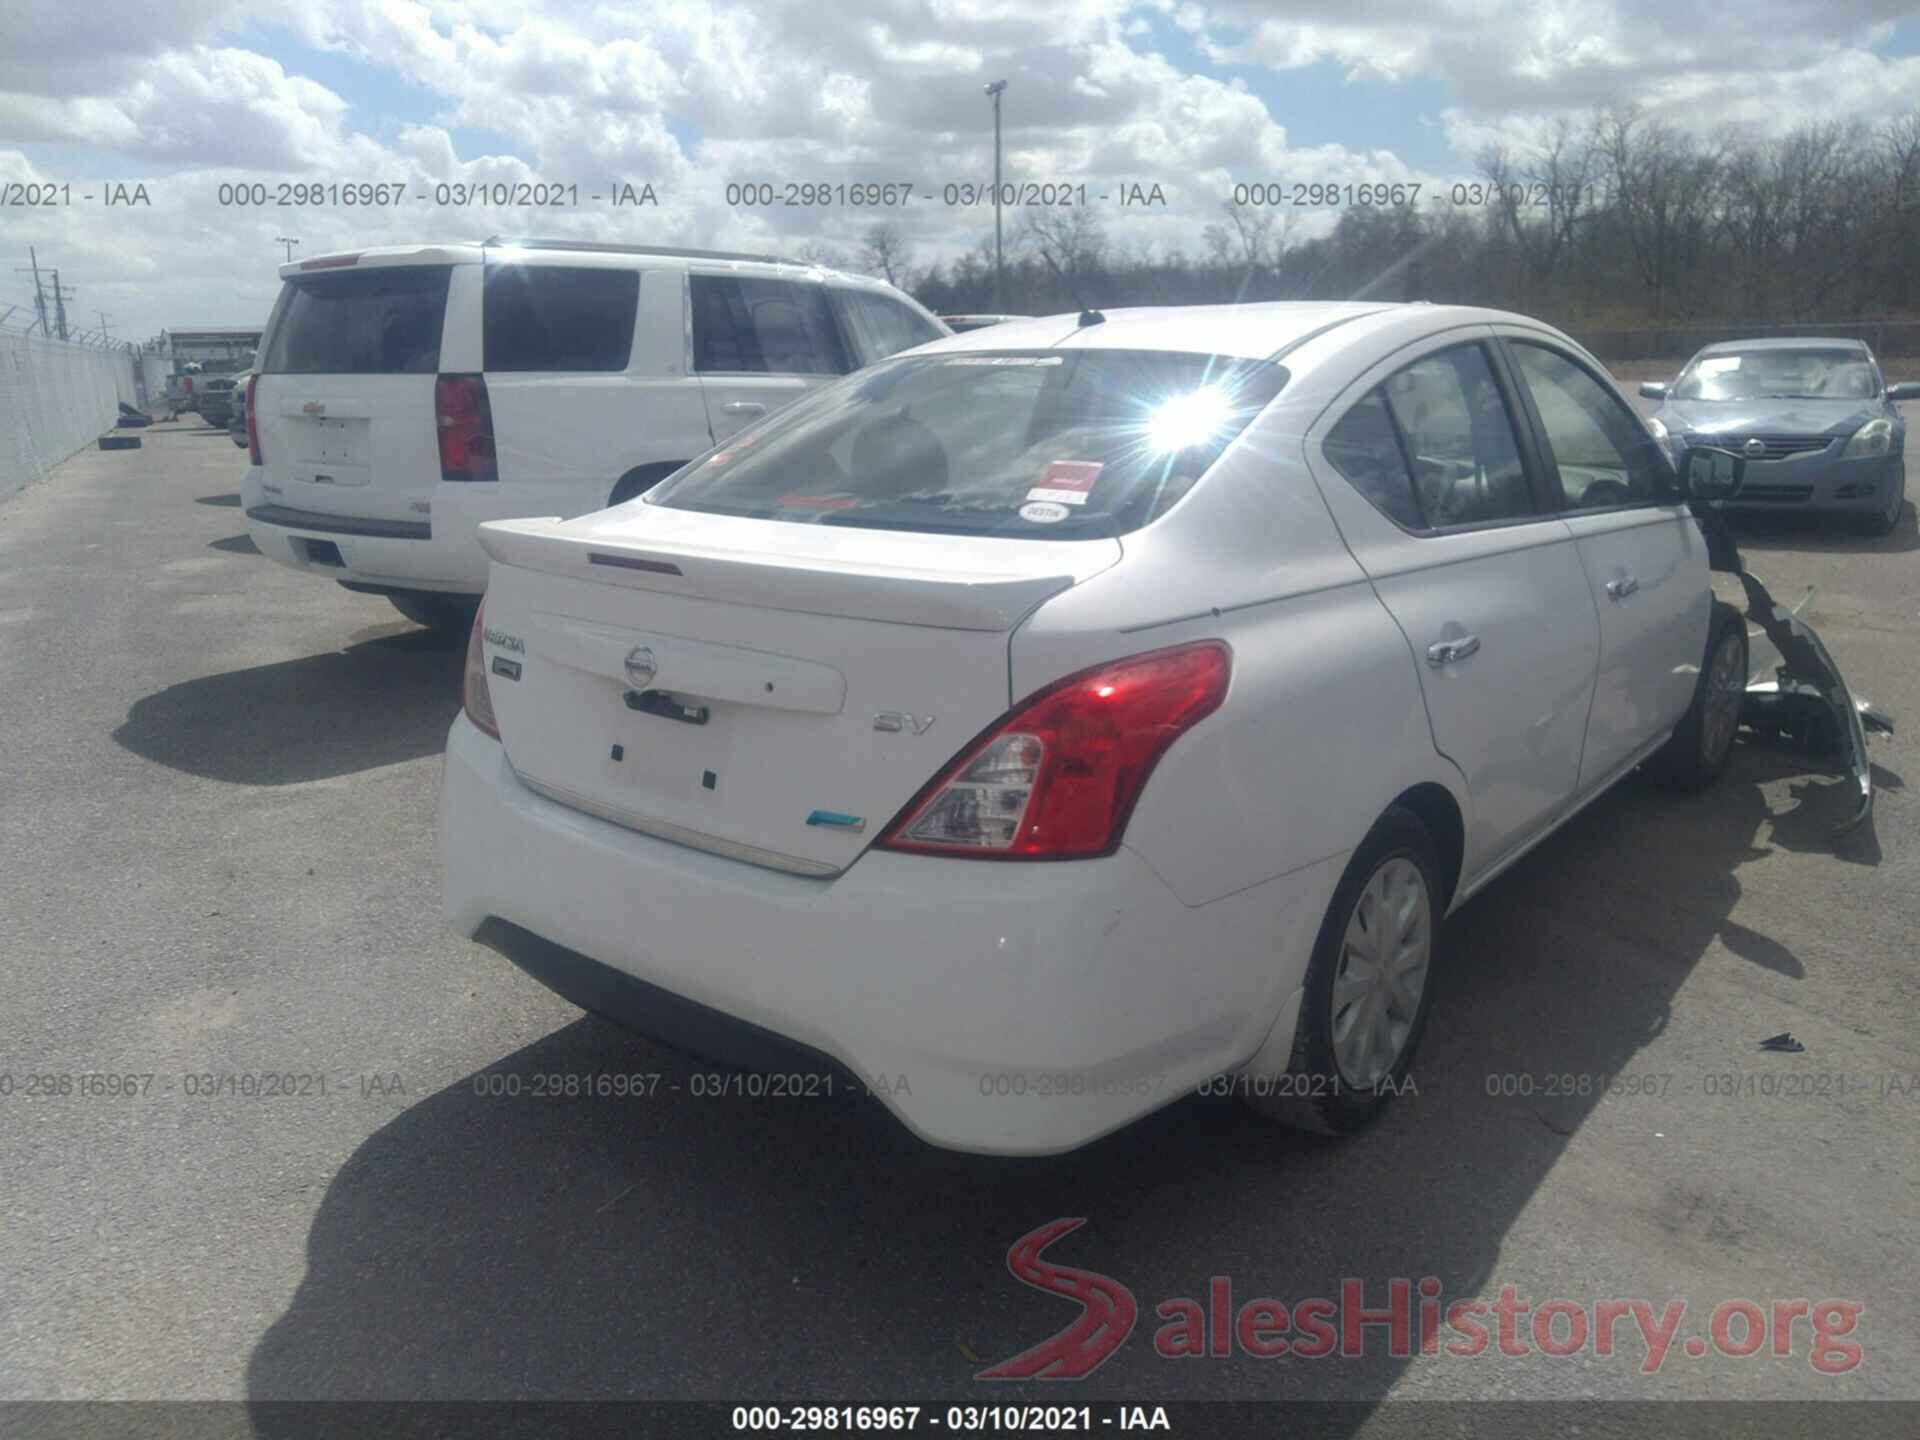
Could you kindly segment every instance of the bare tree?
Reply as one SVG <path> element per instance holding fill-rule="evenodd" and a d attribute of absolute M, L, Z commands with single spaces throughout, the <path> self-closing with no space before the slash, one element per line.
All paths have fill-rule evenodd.
<path fill-rule="evenodd" d="M 1104 230 L 1090 209 L 1079 207 L 1029 209 L 1016 235 L 1016 248 L 1036 252 L 1078 307 L 1092 305 L 1090 285 L 1102 272 L 1107 243 Z"/>
<path fill-rule="evenodd" d="M 862 236 L 861 268 L 867 273 L 880 275 L 890 284 L 900 288 L 908 287 L 911 249 L 900 227 L 890 220 L 872 225 Z"/>

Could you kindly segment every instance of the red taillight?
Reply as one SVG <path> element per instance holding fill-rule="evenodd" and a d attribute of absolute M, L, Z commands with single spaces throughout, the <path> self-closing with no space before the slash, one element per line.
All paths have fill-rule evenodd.
<path fill-rule="evenodd" d="M 1219 707 L 1231 674 L 1231 654 L 1224 642 L 1208 641 L 1129 657 L 1073 675 L 1035 694 L 968 747 L 906 806 L 875 843 L 891 850 L 982 858 L 1063 859 L 1107 855 L 1117 848 L 1134 805 L 1160 756 L 1186 730 Z"/>
<path fill-rule="evenodd" d="M 437 428 L 442 476 L 444 481 L 494 481 L 498 476 L 489 397 L 484 377 L 478 374 L 442 374 L 437 379 L 435 395 Z"/>
<path fill-rule="evenodd" d="M 463 684 L 463 706 L 466 716 L 476 727 L 495 739 L 501 738 L 491 701 L 484 649 L 484 600 L 476 611 L 467 651 Z"/>
<path fill-rule="evenodd" d="M 299 269 L 304 271 L 355 266 L 360 256 L 360 251 L 330 256 L 313 258 L 299 262 Z"/>
<path fill-rule="evenodd" d="M 262 466 L 263 458 L 258 429 L 255 393 L 257 388 L 258 376 L 247 383 L 244 396 L 245 429 L 248 445 L 250 463 L 254 466 Z"/>

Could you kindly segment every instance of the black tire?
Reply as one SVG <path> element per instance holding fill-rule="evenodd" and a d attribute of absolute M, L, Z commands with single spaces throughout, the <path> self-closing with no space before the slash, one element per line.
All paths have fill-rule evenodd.
<path fill-rule="evenodd" d="M 1904 514 L 1905 496 L 1905 476 L 1903 470 L 1895 484 L 1895 492 L 1890 510 L 1874 512 L 1861 518 L 1860 525 L 1866 534 L 1878 537 L 1890 535 L 1896 530 Z"/>
<path fill-rule="evenodd" d="M 1702 666 L 1691 705 L 1665 745 L 1647 762 L 1646 771 L 1656 782 L 1676 791 L 1697 791 L 1715 783 L 1727 767 L 1738 726 L 1738 711 L 1749 671 L 1745 619 L 1735 607 L 1715 599 Z M 1731 691 L 1719 688 L 1730 683 Z"/>
<path fill-rule="evenodd" d="M 400 614 L 429 630 L 448 643 L 466 643 L 480 602 L 480 596 L 417 591 L 391 592 L 387 598 Z"/>
<path fill-rule="evenodd" d="M 1289 1068 L 1283 1076 L 1242 1077 L 1237 1090 L 1257 1111 L 1286 1126 L 1332 1135 L 1352 1135 L 1375 1122 L 1404 1084 L 1431 1010 L 1437 935 L 1446 893 L 1437 851 L 1424 824 L 1410 811 L 1395 805 L 1385 812 L 1354 853 L 1324 916 L 1308 967 Z M 1336 1053 L 1336 1036 L 1342 1017 L 1365 1000 L 1335 1007 L 1334 984 L 1347 960 L 1347 934 L 1360 903 L 1376 876 L 1398 861 L 1409 861 L 1423 883 L 1424 925 L 1427 957 L 1418 999 L 1394 1060 L 1370 1083 L 1358 1083 L 1345 1073 Z"/>

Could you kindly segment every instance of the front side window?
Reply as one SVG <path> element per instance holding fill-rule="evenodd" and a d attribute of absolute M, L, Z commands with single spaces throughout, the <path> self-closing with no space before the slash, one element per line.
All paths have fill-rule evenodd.
<path fill-rule="evenodd" d="M 364 270 L 340 269 L 297 275 L 286 282 L 262 372 L 294 374 L 431 374 L 437 372 L 451 267 L 443 266 L 379 266 Z"/>
<path fill-rule="evenodd" d="M 1509 348 L 1545 431 L 1565 507 L 1576 510 L 1658 502 L 1668 496 L 1667 470 L 1658 445 L 1643 424 L 1599 381 L 1567 357 L 1536 344 L 1514 342 Z"/>
<path fill-rule="evenodd" d="M 640 276 L 637 270 L 514 264 L 486 266 L 483 309 L 484 367 L 487 372 L 616 372 L 626 370 L 633 346 Z"/>
<path fill-rule="evenodd" d="M 680 509 L 794 522 L 954 534 L 998 534 L 1030 539 L 1081 539 L 1125 533 L 1161 514 L 1192 486 L 1286 382 L 1286 370 L 1274 364 L 1189 354 L 1090 351 L 974 353 L 898 358 L 807 397 L 655 491 L 649 501 Z"/>
<path fill-rule="evenodd" d="M 886 296 L 861 290 L 844 289 L 836 292 L 857 346 L 862 351 L 864 363 L 871 363 L 940 337 L 940 331 L 930 322 L 907 306 Z"/>
<path fill-rule="evenodd" d="M 694 275 L 690 277 L 696 370 L 705 373 L 761 373 L 823 375 L 844 374 L 850 370 L 823 286 L 768 278 Z"/>
<path fill-rule="evenodd" d="M 1382 387 L 1389 410 L 1405 442 L 1424 523 L 1435 528 L 1519 519 L 1535 513 L 1534 503 L 1518 449 L 1512 420 L 1483 346 L 1477 343 L 1457 346 L 1429 355 L 1391 376 Z"/>

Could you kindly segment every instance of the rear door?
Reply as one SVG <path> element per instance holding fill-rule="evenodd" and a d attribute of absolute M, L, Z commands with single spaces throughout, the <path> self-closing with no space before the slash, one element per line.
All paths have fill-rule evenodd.
<path fill-rule="evenodd" d="M 1409 642 L 1418 669 L 1436 748 L 1459 766 L 1472 798 L 1465 869 L 1469 877 L 1483 870 L 1554 818 L 1574 795 L 1598 652 L 1597 622 L 1571 534 L 1546 508 L 1519 440 L 1515 405 L 1496 367 L 1490 336 L 1436 347 L 1423 356 L 1388 361 L 1362 382 L 1370 387 L 1314 425 L 1307 451 L 1349 545 Z"/>
<path fill-rule="evenodd" d="M 440 474 L 435 398 L 451 280 L 458 265 L 446 263 L 367 263 L 297 273 L 288 278 L 262 363 L 255 410 L 263 460 L 263 485 L 275 504 L 293 509 L 374 520 L 425 522 Z"/>
<path fill-rule="evenodd" d="M 828 381 L 855 368 L 822 284 L 798 279 L 695 270 L 689 275 L 694 366 L 704 394 L 711 434 L 718 443 Z"/>
<path fill-rule="evenodd" d="M 1687 509 L 1661 450 L 1644 425 L 1584 361 L 1536 333 L 1509 329 L 1503 341 L 1524 403 L 1538 430 L 1551 497 L 1568 525 L 1600 619 L 1600 659 L 1578 783 L 1582 791 L 1604 781 L 1677 722 L 1691 701 L 1705 645 L 1711 602 L 1710 578 L 1704 539 Z"/>

